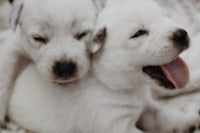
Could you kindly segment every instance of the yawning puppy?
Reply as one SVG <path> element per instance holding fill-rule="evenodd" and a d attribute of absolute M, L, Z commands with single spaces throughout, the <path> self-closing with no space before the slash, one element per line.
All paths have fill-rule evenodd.
<path fill-rule="evenodd" d="M 50 83 L 42 79 L 40 75 L 34 67 L 27 69 L 19 79 L 14 89 L 14 93 L 11 100 L 9 115 L 16 123 L 25 128 L 38 133 L 143 133 L 141 129 L 158 133 L 192 133 L 195 125 L 199 123 L 198 115 L 193 116 L 181 113 L 180 111 L 167 108 L 158 104 L 152 99 L 149 87 L 149 83 L 156 82 L 165 87 L 184 87 L 188 79 L 188 72 L 187 67 L 181 59 L 177 56 L 189 46 L 189 38 L 186 31 L 177 24 L 165 16 L 157 4 L 149 0 L 111 0 L 106 7 L 100 14 L 97 21 L 97 28 L 93 42 L 92 52 L 97 52 L 92 59 L 93 64 L 90 73 L 84 78 L 67 85 L 58 85 Z M 175 65 L 178 64 L 180 69 L 178 73 L 182 72 L 185 77 L 183 82 L 176 79 L 177 75 L 173 70 L 176 70 Z M 159 77 L 154 75 L 160 75 L 161 70 L 164 74 Z M 164 81 L 159 78 L 165 77 Z"/>
<path fill-rule="evenodd" d="M 200 35 L 196 36 L 193 36 L 192 40 L 191 41 L 192 43 L 190 49 L 183 53 L 181 56 L 188 65 L 190 72 L 190 79 L 188 83 L 184 88 L 185 89 L 178 89 L 172 88 L 168 89 L 164 88 L 161 86 L 155 85 L 155 87 L 153 89 L 155 96 L 158 96 L 159 98 L 168 97 L 174 96 L 187 93 L 195 92 L 200 90 L 200 65 L 199 58 L 200 52 L 199 41 Z M 185 78 L 184 74 L 181 74 L 178 78 L 181 80 Z M 179 72 L 178 70 L 177 72 Z"/>
<path fill-rule="evenodd" d="M 14 32 L 10 32 L 6 42 L 2 47 L 0 59 L 0 81 L 1 79 L 0 88 L 0 122 L 3 122 L 6 111 L 6 104 L 9 98 L 9 88 L 13 85 L 13 81 L 22 67 L 25 61 L 33 62 L 42 76 L 48 81 L 56 83 L 67 83 L 84 77 L 87 73 L 90 66 L 90 56 L 91 52 L 89 42 L 90 42 L 97 14 L 97 8 L 100 2 L 96 3 L 99 0 L 90 1 L 92 0 L 80 0 L 78 3 L 73 0 L 25 0 L 16 0 L 13 4 L 13 10 L 11 14 L 11 25 Z"/>

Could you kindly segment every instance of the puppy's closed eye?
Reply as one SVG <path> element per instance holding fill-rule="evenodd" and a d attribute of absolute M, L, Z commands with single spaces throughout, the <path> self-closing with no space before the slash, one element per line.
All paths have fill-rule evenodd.
<path fill-rule="evenodd" d="M 138 30 L 134 35 L 130 37 L 130 39 L 137 38 L 144 35 L 148 35 L 149 32 L 146 30 Z"/>
<path fill-rule="evenodd" d="M 89 33 L 88 31 L 84 31 L 84 32 L 77 33 L 75 36 L 76 39 L 79 40 L 80 40 L 87 36 Z"/>
<path fill-rule="evenodd" d="M 34 36 L 32 37 L 34 41 L 44 44 L 47 44 L 48 43 L 48 39 L 44 37 L 36 35 L 37 36 Z"/>

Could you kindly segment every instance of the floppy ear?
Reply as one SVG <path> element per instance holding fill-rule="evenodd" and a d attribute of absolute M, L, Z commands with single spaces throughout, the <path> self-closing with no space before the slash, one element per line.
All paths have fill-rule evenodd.
<path fill-rule="evenodd" d="M 91 53 L 95 53 L 98 52 L 101 47 L 105 44 L 107 36 L 107 29 L 105 28 L 100 29 L 97 33 L 96 33 L 94 37 L 93 42 L 90 47 L 90 49 Z"/>
<path fill-rule="evenodd" d="M 98 11 L 99 11 L 104 8 L 107 2 L 107 0 L 92 0 Z"/>
<path fill-rule="evenodd" d="M 19 25 L 20 17 L 23 7 L 23 0 L 17 0 L 15 1 L 14 1 L 11 12 L 10 19 L 10 24 L 12 29 L 15 30 L 16 30 L 18 23 Z"/>

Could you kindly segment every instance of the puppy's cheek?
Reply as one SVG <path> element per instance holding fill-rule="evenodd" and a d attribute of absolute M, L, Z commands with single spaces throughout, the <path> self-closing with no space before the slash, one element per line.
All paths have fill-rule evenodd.
<path fill-rule="evenodd" d="M 78 65 L 77 74 L 78 77 L 76 78 L 80 79 L 86 76 L 90 68 L 91 61 L 90 60 L 87 56 L 86 58 L 85 58 L 80 61 L 79 61 Z"/>
<path fill-rule="evenodd" d="M 53 66 L 49 63 L 43 63 L 46 61 L 41 61 L 37 63 L 36 62 L 36 66 L 38 71 L 44 79 L 48 80 L 49 81 L 53 81 L 54 80 L 53 77 L 51 66 Z"/>

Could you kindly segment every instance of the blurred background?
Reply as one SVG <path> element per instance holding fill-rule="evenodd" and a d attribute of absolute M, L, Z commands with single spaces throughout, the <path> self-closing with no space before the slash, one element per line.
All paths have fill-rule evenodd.
<path fill-rule="evenodd" d="M 189 29 L 192 35 L 197 33 L 200 32 L 200 0 L 156 0 L 159 4 L 165 8 L 170 17 L 181 23 Z M 10 6 L 8 0 L 0 0 L 0 30 L 2 30 L 8 27 L 9 25 L 9 18 Z"/>

